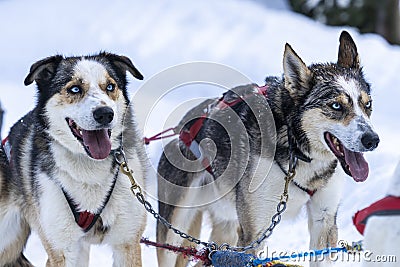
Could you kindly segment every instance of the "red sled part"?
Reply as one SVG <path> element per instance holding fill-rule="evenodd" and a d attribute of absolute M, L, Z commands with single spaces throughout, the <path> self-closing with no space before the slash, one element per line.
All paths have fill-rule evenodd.
<path fill-rule="evenodd" d="M 353 223 L 360 234 L 363 234 L 364 232 L 367 221 L 371 216 L 389 216 L 400 215 L 400 197 L 388 196 L 384 198 L 370 205 L 370 206 L 359 211 L 353 216 Z"/>

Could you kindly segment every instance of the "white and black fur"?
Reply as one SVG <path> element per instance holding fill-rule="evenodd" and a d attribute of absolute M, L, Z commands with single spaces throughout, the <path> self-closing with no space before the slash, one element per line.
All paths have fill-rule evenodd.
<path fill-rule="evenodd" d="M 310 248 L 319 249 L 337 245 L 337 231 L 336 218 L 344 175 L 339 166 L 357 181 L 364 181 L 368 175 L 368 166 L 361 152 L 372 151 L 378 146 L 379 138 L 371 126 L 370 115 L 372 110 L 371 87 L 364 77 L 355 43 L 349 34 L 344 31 L 341 36 L 337 63 L 314 64 L 307 67 L 290 46 L 286 44 L 283 61 L 284 74 L 282 78 L 270 77 L 266 78 L 267 98 L 259 94 L 252 96 L 252 111 L 245 100 L 231 107 L 245 127 L 245 133 L 238 136 L 239 144 L 249 143 L 249 151 L 231 146 L 232 140 L 220 122 L 226 120 L 228 110 L 212 110 L 213 119 L 207 119 L 196 138 L 198 144 L 203 139 L 208 138 L 214 141 L 216 148 L 216 155 L 211 164 L 214 177 L 205 171 L 189 172 L 176 167 L 169 161 L 181 152 L 190 160 L 196 160 L 192 153 L 181 141 L 175 140 L 166 145 L 158 165 L 159 181 L 159 204 L 160 214 L 181 230 L 196 236 L 200 232 L 202 214 L 207 211 L 211 221 L 211 240 L 220 244 L 225 243 L 242 246 L 251 244 L 270 223 L 284 188 L 284 179 L 289 163 L 289 142 L 291 150 L 298 159 L 294 180 L 289 186 L 288 210 L 283 214 L 283 219 L 297 215 L 301 208 L 306 204 L 309 218 Z M 159 266 L 185 266 L 185 259 L 179 258 L 174 254 L 158 250 Z M 157 227 L 157 241 L 174 244 L 182 243 L 182 239 L 159 223 Z M 224 99 L 236 98 L 251 94 L 258 85 L 250 84 L 232 89 L 224 94 Z M 180 195 L 166 190 L 168 182 L 184 187 L 198 187 L 203 189 Z M 255 115 L 265 113 L 270 109 L 274 122 L 270 121 L 260 128 L 260 123 Z M 198 118 L 207 107 L 213 107 L 213 100 L 208 100 L 188 113 L 196 113 Z M 208 195 L 219 196 L 218 200 L 206 205 L 194 207 L 196 202 L 201 203 Z M 255 190 L 252 181 L 263 181 Z M 188 122 L 186 128 L 190 127 L 191 121 L 184 117 L 182 123 Z M 261 154 L 262 146 L 266 146 L 267 152 Z M 276 151 L 270 149 L 276 140 Z M 234 167 L 228 171 L 228 163 L 232 163 Z M 227 194 L 223 194 L 227 188 L 233 188 Z M 311 197 L 306 191 L 316 191 Z M 238 124 L 236 120 L 230 119 L 229 123 Z M 213 187 L 206 186 L 213 182 Z M 264 138 L 260 137 L 264 131 Z"/>
<path fill-rule="evenodd" d="M 8 138 L 12 150 L 8 160 L 4 148 L 0 152 L 0 266 L 32 266 L 22 253 L 31 230 L 37 232 L 48 255 L 47 266 L 88 266 L 90 244 L 109 244 L 113 252 L 114 266 L 141 266 L 141 251 L 139 242 L 145 227 L 146 218 L 144 208 L 131 196 L 129 179 L 120 171 L 113 153 L 123 147 L 130 168 L 134 170 L 137 182 L 143 187 L 146 174 L 147 162 L 141 138 L 137 131 L 132 108 L 129 104 L 126 71 L 130 72 L 134 77 L 140 80 L 144 78 L 127 57 L 103 52 L 92 56 L 66 57 L 59 55 L 48 57 L 33 64 L 25 81 L 25 85 L 37 82 L 37 103 L 35 108 L 18 121 L 11 129 Z M 101 213 L 94 226 L 86 233 L 75 221 L 74 215 L 67 200 L 67 195 L 75 206 L 77 212 L 86 211 L 93 213 Z M 107 194 L 111 194 L 107 203 Z"/>

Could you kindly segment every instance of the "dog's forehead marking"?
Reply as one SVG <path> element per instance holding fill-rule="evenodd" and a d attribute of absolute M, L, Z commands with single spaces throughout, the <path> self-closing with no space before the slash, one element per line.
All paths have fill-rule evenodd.
<path fill-rule="evenodd" d="M 342 88 L 353 101 L 355 103 L 357 103 L 358 99 L 360 96 L 360 92 L 359 88 L 356 83 L 354 79 L 346 79 L 342 76 L 340 76 L 337 80 L 338 85 Z"/>
<path fill-rule="evenodd" d="M 76 76 L 83 80 L 84 83 L 92 84 L 96 84 L 105 83 L 108 73 L 105 67 L 100 63 L 93 60 L 83 59 L 79 61 L 75 64 L 74 71 L 75 76 Z"/>
<path fill-rule="evenodd" d="M 364 102 L 368 101 L 367 98 L 369 99 L 368 95 L 365 91 L 361 89 L 361 85 L 355 80 L 351 78 L 347 79 L 345 77 L 341 76 L 337 79 L 337 83 L 344 92 L 349 98 L 349 99 L 353 104 L 353 108 L 355 112 L 355 114 L 360 115 L 364 114 L 359 105 L 360 100 Z"/>

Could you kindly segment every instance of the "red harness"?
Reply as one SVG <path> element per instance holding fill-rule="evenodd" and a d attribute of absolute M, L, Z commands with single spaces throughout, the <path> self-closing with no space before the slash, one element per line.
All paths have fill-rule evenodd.
<path fill-rule="evenodd" d="M 400 197 L 388 196 L 384 198 L 370 205 L 370 206 L 359 211 L 353 216 L 353 223 L 358 231 L 362 234 L 364 233 L 365 227 L 368 219 L 372 216 L 391 216 L 395 215 L 400 216 Z"/>
<path fill-rule="evenodd" d="M 210 163 L 208 158 L 202 156 L 198 142 L 195 139 L 198 134 L 203 126 L 205 121 L 209 114 L 209 112 L 206 112 L 196 119 L 196 120 L 189 129 L 182 129 L 179 134 L 180 139 L 191 151 L 198 159 L 201 159 L 202 164 L 211 175 L 214 176 Z M 249 94 L 244 96 L 239 96 L 238 98 L 231 101 L 227 101 L 223 95 L 218 101 L 218 103 L 215 108 L 221 110 L 226 108 L 235 106 L 236 104 L 240 103 L 249 97 L 253 96 L 255 94 Z M 268 87 L 267 85 L 259 87 L 255 85 L 255 93 L 260 94 L 267 97 L 267 93 Z"/>
<path fill-rule="evenodd" d="M 103 210 L 107 204 L 110 198 L 112 193 L 115 186 L 116 180 L 118 175 L 118 171 L 117 171 L 114 177 L 112 185 L 103 201 L 103 203 L 96 214 L 89 211 L 78 211 L 78 206 L 76 203 L 70 196 L 63 188 L 61 188 L 74 217 L 76 223 L 81 227 L 84 232 L 88 232 L 95 224 L 96 222 L 99 218 Z"/>

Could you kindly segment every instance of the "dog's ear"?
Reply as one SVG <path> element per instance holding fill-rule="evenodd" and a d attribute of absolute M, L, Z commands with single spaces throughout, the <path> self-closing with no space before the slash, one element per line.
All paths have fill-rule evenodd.
<path fill-rule="evenodd" d="M 349 33 L 346 31 L 342 31 L 342 32 L 339 39 L 340 41 L 338 56 L 338 60 L 337 64 L 342 67 L 349 68 L 354 68 L 358 69 L 360 66 L 359 58 L 356 45 Z"/>
<path fill-rule="evenodd" d="M 48 80 L 52 77 L 54 76 L 57 67 L 63 58 L 61 55 L 58 55 L 54 56 L 48 57 L 39 61 L 35 63 L 31 66 L 30 71 L 26 78 L 25 77 L 24 83 L 26 86 L 32 84 L 33 82 L 34 81 L 39 82 L 42 80 Z"/>
<path fill-rule="evenodd" d="M 131 60 L 128 57 L 124 56 L 117 55 L 105 52 L 104 52 L 99 55 L 104 56 L 124 72 L 128 71 L 136 78 L 140 80 L 143 80 L 143 76 L 139 71 L 133 64 Z"/>
<path fill-rule="evenodd" d="M 292 97 L 299 95 L 303 95 L 309 88 L 309 83 L 311 79 L 312 75 L 311 71 L 309 69 L 302 60 L 296 53 L 289 44 L 286 44 L 285 47 L 283 63 L 285 83 L 285 87 L 289 92 Z"/>

